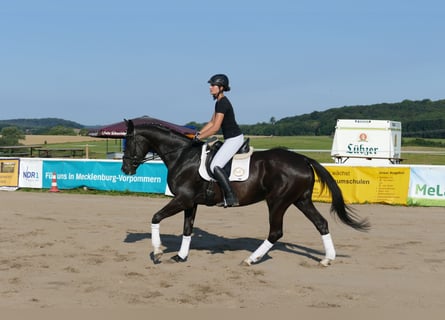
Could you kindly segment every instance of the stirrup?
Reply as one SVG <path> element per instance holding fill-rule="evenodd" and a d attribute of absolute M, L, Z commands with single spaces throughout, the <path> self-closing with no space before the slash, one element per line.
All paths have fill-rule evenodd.
<path fill-rule="evenodd" d="M 221 207 L 227 208 L 228 207 L 238 207 L 239 205 L 239 201 L 236 199 L 234 199 L 233 203 L 229 205 L 227 202 L 226 198 L 224 198 L 224 201 L 217 203 L 216 206 Z"/>

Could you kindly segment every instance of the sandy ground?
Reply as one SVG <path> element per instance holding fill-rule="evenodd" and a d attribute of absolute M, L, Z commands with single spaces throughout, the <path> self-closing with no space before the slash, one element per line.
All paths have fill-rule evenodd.
<path fill-rule="evenodd" d="M 162 264 L 153 264 L 150 258 L 151 247 L 149 226 L 152 214 L 167 203 L 168 199 L 126 196 L 78 195 L 62 193 L 0 191 L 1 214 L 0 235 L 0 308 L 142 308 L 151 307 L 197 309 L 217 308 L 234 309 L 263 309 L 303 308 L 311 310 L 356 310 L 390 308 L 405 310 L 445 310 L 445 208 L 428 208 L 367 205 L 354 206 L 361 216 L 370 218 L 372 229 L 369 233 L 358 232 L 343 225 L 328 216 L 328 204 L 316 204 L 329 222 L 338 256 L 333 265 L 327 268 L 319 267 L 318 262 L 323 256 L 321 239 L 316 230 L 296 208 L 290 208 L 286 216 L 284 236 L 260 263 L 247 267 L 239 265 L 266 237 L 268 229 L 265 203 L 231 209 L 199 207 L 189 259 L 184 263 L 169 263 L 169 258 L 179 251 L 182 228 L 182 214 L 164 220 L 161 226 L 161 236 L 166 249 Z"/>

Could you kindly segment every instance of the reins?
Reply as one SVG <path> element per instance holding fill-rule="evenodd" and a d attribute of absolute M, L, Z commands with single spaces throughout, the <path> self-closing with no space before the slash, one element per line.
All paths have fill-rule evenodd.
<path fill-rule="evenodd" d="M 136 168 L 143 163 L 156 159 L 155 158 L 154 152 L 151 157 L 145 157 L 141 159 L 140 159 L 135 155 L 132 157 L 124 155 L 123 155 L 122 159 L 127 159 L 131 161 L 131 165 L 135 168 Z M 167 155 L 175 152 L 189 148 L 192 145 L 188 145 L 183 147 L 175 149 L 170 150 L 163 153 L 156 152 L 157 155 L 162 158 Z M 135 138 L 136 136 L 135 132 L 126 135 L 129 137 L 131 137 Z"/>

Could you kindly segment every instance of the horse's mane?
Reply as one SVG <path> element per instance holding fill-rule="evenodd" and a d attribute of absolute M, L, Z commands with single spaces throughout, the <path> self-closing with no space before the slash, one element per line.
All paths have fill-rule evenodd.
<path fill-rule="evenodd" d="M 184 134 L 175 130 L 175 129 L 160 123 L 152 122 L 148 122 L 135 125 L 137 124 L 134 125 L 135 129 L 145 129 L 156 128 L 167 133 L 173 134 L 176 137 L 188 142 L 190 142 L 191 138 Z"/>

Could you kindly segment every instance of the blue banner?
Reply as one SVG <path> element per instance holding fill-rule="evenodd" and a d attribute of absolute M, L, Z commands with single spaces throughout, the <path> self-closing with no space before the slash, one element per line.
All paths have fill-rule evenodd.
<path fill-rule="evenodd" d="M 55 173 L 57 185 L 58 189 L 72 189 L 82 187 L 87 187 L 92 189 L 108 191 L 125 191 L 155 193 L 164 193 L 166 189 L 167 168 L 163 162 L 151 162 L 142 164 L 138 169 L 136 174 L 132 176 L 126 175 L 121 171 L 122 161 L 95 161 L 87 160 L 83 161 L 51 160 L 45 160 L 43 163 L 42 188 L 50 188 L 53 181 L 53 173 Z"/>

